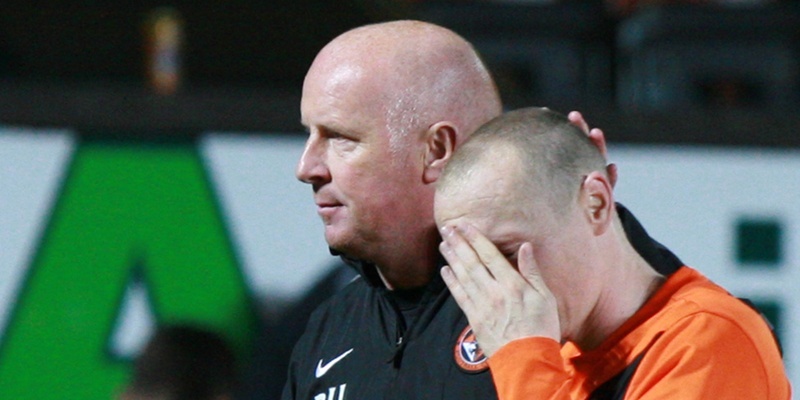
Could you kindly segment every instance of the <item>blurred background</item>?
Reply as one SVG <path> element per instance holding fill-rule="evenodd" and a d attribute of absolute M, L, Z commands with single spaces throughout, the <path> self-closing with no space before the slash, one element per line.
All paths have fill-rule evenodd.
<path fill-rule="evenodd" d="M 605 129 L 611 160 L 619 165 L 618 199 L 632 210 L 655 238 L 738 296 L 750 298 L 776 328 L 793 383 L 800 378 L 800 293 L 794 285 L 800 282 L 800 140 L 797 107 L 800 103 L 800 5 L 792 0 L 574 0 L 553 1 L 323 0 L 77 2 L 4 0 L 0 12 L 0 399 L 107 399 L 116 397 L 131 379 L 134 361 L 161 324 L 192 324 L 221 334 L 233 347 L 239 359 L 240 382 L 236 398 L 279 398 L 291 349 L 313 307 L 353 276 L 328 253 L 308 187 L 295 180 L 293 171 L 305 138 L 298 119 L 301 82 L 316 52 L 335 36 L 357 25 L 395 19 L 421 19 L 449 27 L 472 42 L 489 65 L 508 109 L 539 104 L 561 111 L 581 110 L 590 124 Z"/>

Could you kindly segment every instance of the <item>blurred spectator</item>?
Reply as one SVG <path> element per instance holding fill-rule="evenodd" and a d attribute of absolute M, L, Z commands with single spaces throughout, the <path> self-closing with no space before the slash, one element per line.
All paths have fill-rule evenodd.
<path fill-rule="evenodd" d="M 131 380 L 119 397 L 120 400 L 228 400 L 233 398 L 233 392 L 237 383 L 236 357 L 232 349 L 223 337 L 214 332 L 189 325 L 170 325 L 159 328 L 135 361 Z"/>

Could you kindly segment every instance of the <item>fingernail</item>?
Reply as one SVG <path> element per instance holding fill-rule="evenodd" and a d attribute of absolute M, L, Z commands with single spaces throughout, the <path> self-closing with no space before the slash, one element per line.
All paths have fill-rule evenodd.
<path fill-rule="evenodd" d="M 440 252 L 444 254 L 445 253 L 450 253 L 451 250 L 449 245 L 445 242 L 441 242 L 439 246 Z"/>
<path fill-rule="evenodd" d="M 444 265 L 440 270 L 440 273 L 445 280 L 452 279 L 453 275 L 452 271 L 448 265 Z"/>

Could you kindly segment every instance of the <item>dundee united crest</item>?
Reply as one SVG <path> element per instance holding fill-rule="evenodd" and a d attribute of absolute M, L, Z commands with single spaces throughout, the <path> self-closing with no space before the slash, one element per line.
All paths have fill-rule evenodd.
<path fill-rule="evenodd" d="M 463 370 L 467 372 L 474 373 L 485 371 L 488 367 L 488 363 L 486 355 L 480 347 L 469 324 L 462 332 L 459 337 L 454 349 L 454 356 L 456 364 Z"/>

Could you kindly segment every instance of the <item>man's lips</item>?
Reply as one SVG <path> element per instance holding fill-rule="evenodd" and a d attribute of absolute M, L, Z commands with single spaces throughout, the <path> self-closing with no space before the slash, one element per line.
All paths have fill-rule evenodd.
<path fill-rule="evenodd" d="M 315 203 L 318 208 L 322 208 L 337 207 L 342 205 L 342 204 L 336 201 L 330 200 L 317 200 L 319 201 L 315 201 Z"/>
<path fill-rule="evenodd" d="M 317 207 L 317 211 L 319 215 L 323 217 L 328 216 L 335 212 L 338 208 L 342 206 L 342 204 L 338 202 L 332 201 L 317 201 L 315 203 Z"/>

